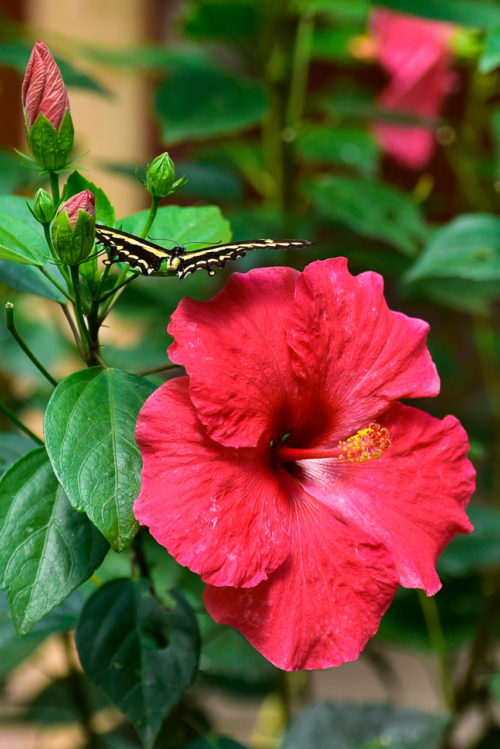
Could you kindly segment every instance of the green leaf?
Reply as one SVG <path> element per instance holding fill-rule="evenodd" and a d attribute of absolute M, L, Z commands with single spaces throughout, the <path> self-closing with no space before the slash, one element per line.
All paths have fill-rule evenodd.
<path fill-rule="evenodd" d="M 265 119 L 267 112 L 267 101 L 263 86 L 258 82 L 240 75 L 235 76 L 207 65 L 191 65 L 178 69 L 174 69 L 157 91 L 155 99 L 155 107 L 160 120 L 164 140 L 170 145 L 188 139 L 201 139 L 236 133 L 244 129 L 257 125 Z"/>
<path fill-rule="evenodd" d="M 469 535 L 461 535 L 456 537 L 446 548 L 439 559 L 438 570 L 440 574 L 456 577 L 464 576 L 474 572 L 479 572 L 500 563 L 500 512 L 496 509 L 474 504 L 468 507 L 467 513 L 474 528 L 474 532 Z"/>
<path fill-rule="evenodd" d="M 119 579 L 101 586 L 86 603 L 76 630 L 76 642 L 81 663 L 88 676 L 99 684 L 106 694 L 130 719 L 147 749 L 152 747 L 162 723 L 172 707 L 177 703 L 194 678 L 198 661 L 199 637 L 196 619 L 191 609 L 178 593 L 173 610 L 165 610 L 151 594 L 145 579 L 135 583 L 128 579 Z"/>
<path fill-rule="evenodd" d="M 7 595 L 15 626 L 19 634 L 24 634 L 91 575 L 105 556 L 109 545 L 84 515 L 75 512 L 54 475 L 44 447 L 29 452 L 7 470 L 0 481 L 0 568 L 1 572 L 0 585 Z"/>
<path fill-rule="evenodd" d="M 35 172 L 27 170 L 21 161 L 20 157 L 10 150 L 0 149 L 0 192 L 4 194 L 11 193 L 27 186 L 38 185 L 41 181 L 41 176 Z"/>
<path fill-rule="evenodd" d="M 470 0 L 429 0 L 374 0 L 373 5 L 384 6 L 393 10 L 420 16 L 439 21 L 448 21 L 462 25 L 484 28 L 490 28 L 500 25 L 500 8 L 497 2 Z"/>
<path fill-rule="evenodd" d="M 456 218 L 433 235 L 424 251 L 406 275 L 406 281 L 412 281 L 424 278 L 456 278 L 471 281 L 500 281 L 500 219 L 487 214 L 465 214 Z"/>
<path fill-rule="evenodd" d="M 21 456 L 37 447 L 34 441 L 26 437 L 16 433 L 0 433 L 0 476 L 13 463 Z"/>
<path fill-rule="evenodd" d="M 30 293 L 58 302 L 67 302 L 66 297 L 44 276 L 40 272 L 38 267 L 9 261 L 0 259 L 0 273 L 1 283 L 11 288 Z M 51 271 L 54 276 L 59 275 Z"/>
<path fill-rule="evenodd" d="M 140 486 L 141 458 L 134 437 L 137 414 L 146 399 L 156 389 L 149 380 L 117 370 L 94 367 L 71 375 L 58 385 L 49 402 L 45 417 L 45 433 L 47 450 L 57 477 L 64 488 L 72 505 L 76 510 L 85 512 L 114 548 L 119 551 L 128 547 L 139 527 L 133 515 L 133 503 L 138 495 Z"/>
<path fill-rule="evenodd" d="M 427 238 L 428 230 L 418 207 L 409 199 L 392 188 L 382 184 L 349 177 L 327 177 L 321 177 L 311 183 L 306 188 L 320 213 L 334 221 L 345 225 L 359 234 L 380 239 L 411 257 L 415 255 L 419 247 Z"/>
<path fill-rule="evenodd" d="M 478 64 L 479 70 L 484 73 L 491 72 L 500 66 L 500 25 L 490 31 L 486 37 L 484 49 Z"/>
<path fill-rule="evenodd" d="M 4 212 L 0 211 L 0 258 L 2 259 L 20 263 L 43 266 L 47 261 L 49 257 L 49 252 L 44 237 L 37 231 L 16 217 Z"/>
<path fill-rule="evenodd" d="M 393 747 L 399 749 L 438 749 L 448 720 L 446 716 L 428 714 L 411 710 L 395 708 L 388 705 L 368 705 L 349 703 L 332 704 L 324 702 L 317 702 L 304 710 L 287 731 L 281 749 L 303 749 L 308 746 L 317 749 L 378 749 L 384 747 Z"/>
<path fill-rule="evenodd" d="M 77 171 L 73 171 L 68 178 L 64 187 L 62 198 L 65 201 L 74 195 L 87 189 L 91 191 L 95 197 L 96 219 L 97 223 L 113 226 L 115 219 L 115 213 L 113 205 L 103 190 L 92 182 L 88 180 Z"/>
<path fill-rule="evenodd" d="M 304 160 L 313 162 L 339 164 L 349 166 L 366 175 L 375 174 L 378 164 L 379 151 L 372 136 L 363 130 L 357 129 L 338 129 L 326 126 L 322 126 L 310 130 L 300 137 L 297 142 L 297 152 Z"/>

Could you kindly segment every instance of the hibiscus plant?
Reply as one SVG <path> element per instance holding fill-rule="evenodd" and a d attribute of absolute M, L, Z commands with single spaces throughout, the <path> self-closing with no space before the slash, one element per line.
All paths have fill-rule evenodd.
<path fill-rule="evenodd" d="M 429 325 L 410 296 L 386 300 L 382 274 L 325 247 L 325 232 L 303 217 L 296 222 L 285 172 L 306 95 L 296 80 L 278 136 L 283 172 L 273 176 L 287 220 L 281 227 L 318 244 L 284 256 L 270 250 L 259 268 L 245 261 L 230 275 L 222 268 L 215 280 L 200 271 L 186 283 L 164 267 L 148 277 L 96 238 L 96 225 L 132 235 L 132 254 L 145 241 L 200 248 L 232 241 L 232 227 L 217 205 L 175 205 L 173 195 L 189 184 L 166 151 L 150 161 L 143 182 L 149 208 L 117 219 L 112 203 L 74 158 L 74 125 L 65 80 L 47 45 L 39 40 L 32 49 L 21 89 L 29 154 L 19 154 L 42 185 L 28 197 L 0 195 L 0 267 L 5 285 L 18 291 L 4 303 L 8 350 L 21 370 L 29 361 L 46 383 L 43 433 L 22 414 L 22 403 L 0 400 L 5 433 L 0 435 L 0 586 L 4 597 L 0 673 L 3 679 L 51 634 L 62 643 L 86 747 L 171 747 L 235 749 L 243 745 L 215 730 L 197 689 L 233 683 L 277 701 L 277 728 L 260 747 L 409 747 L 454 749 L 454 731 L 463 713 L 499 688 L 491 662 L 498 589 L 497 572 L 486 578 L 493 587 L 467 653 L 465 673 L 454 678 L 441 611 L 434 597 L 443 585 L 453 593 L 453 566 L 478 574 L 464 549 L 477 548 L 481 564 L 489 566 L 481 546 L 467 546 L 473 526 L 467 510 L 477 480 L 464 425 L 430 401 L 440 393 L 439 373 L 428 346 Z M 444 295 L 453 310 L 463 292 L 484 348 L 495 347 L 487 314 L 466 284 L 498 279 L 497 257 L 471 269 L 479 251 L 500 253 L 498 219 L 482 214 L 465 214 L 439 229 L 426 224 L 414 202 L 396 190 L 366 178 L 374 175 L 365 162 L 357 175 L 324 173 L 305 180 L 304 191 L 320 217 L 336 223 L 336 231 L 362 235 L 375 251 L 386 242 L 406 258 L 405 282 L 435 300 L 448 273 L 453 279 Z M 403 170 L 423 170 L 436 152 L 435 120 L 457 81 L 452 69 L 453 39 L 472 40 L 452 16 L 418 18 L 375 7 L 369 17 L 369 42 L 357 39 L 358 58 L 376 57 L 387 77 L 377 100 L 378 118 L 367 138 L 350 137 L 369 161 L 378 144 Z M 439 716 L 392 706 L 307 702 L 307 672 L 341 666 L 368 650 L 380 675 L 391 671 L 375 636 L 381 627 L 387 638 L 414 645 L 420 636 L 437 657 L 443 702 Z M 26 341 L 23 291 L 44 299 L 64 333 L 69 365 L 55 372 L 34 335 Z M 125 311 L 124 337 L 143 308 L 161 310 L 141 328 L 130 356 L 112 347 L 113 316 L 128 296 L 135 301 Z M 296 148 L 311 165 L 325 147 L 334 163 L 335 132 L 325 126 L 302 130 Z M 296 69 L 310 45 L 323 43 L 314 34 L 315 4 L 298 3 Z M 233 153 L 249 181 L 267 184 L 252 147 L 239 151 L 227 140 L 224 155 Z M 194 57 L 183 74 L 197 72 L 209 91 L 213 71 Z M 168 138 L 183 140 L 182 124 L 162 109 Z M 99 724 L 93 713 L 109 702 L 119 710 L 109 725 Z M 459 550 L 437 571 L 438 558 L 456 536 Z M 500 526 L 497 516 L 484 508 L 483 524 Z M 150 325 L 159 344 L 141 348 Z M 198 10 L 188 23 L 212 23 Z M 252 220 L 235 214 L 234 224 L 247 227 Z M 350 162 L 344 144 L 335 163 Z M 496 730 L 489 712 L 482 733 Z M 444 352 L 437 357 L 454 382 Z M 250 25 L 253 3 L 243 3 L 247 20 Z M 179 79 L 175 97 L 189 95 Z M 414 191 L 429 189 L 423 176 Z M 161 304 L 169 294 L 170 318 Z M 198 138 L 194 120 L 188 137 Z M 182 64 L 171 75 L 182 79 Z"/>

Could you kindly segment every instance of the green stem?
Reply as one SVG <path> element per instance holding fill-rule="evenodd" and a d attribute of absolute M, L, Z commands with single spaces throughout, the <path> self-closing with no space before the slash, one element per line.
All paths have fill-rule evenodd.
<path fill-rule="evenodd" d="M 1 402 L 0 403 L 0 411 L 4 413 L 18 428 L 26 434 L 33 440 L 40 445 L 44 445 L 44 442 L 24 424 L 18 418 L 10 409 Z"/>
<path fill-rule="evenodd" d="M 153 223 L 157 213 L 160 201 L 160 197 L 152 196 L 152 202 L 147 221 L 140 235 L 141 238 L 146 238 Z"/>
<path fill-rule="evenodd" d="M 152 374 L 177 368 L 183 368 L 183 365 L 172 363 L 168 363 L 161 366 L 146 370 L 142 371 L 143 372 L 138 373 L 138 376 L 146 376 Z"/>
<path fill-rule="evenodd" d="M 45 368 L 29 348 L 17 330 L 14 321 L 14 305 L 10 302 L 5 303 L 5 315 L 6 327 L 21 348 L 45 378 L 55 387 L 57 386 L 57 382 Z"/>
<path fill-rule="evenodd" d="M 445 706 L 451 711 L 456 710 L 452 676 L 450 666 L 447 646 L 442 627 L 437 606 L 434 597 L 427 597 L 423 590 L 418 590 L 418 595 L 420 604 L 424 617 L 431 647 L 438 659 L 439 667 L 441 692 Z"/>
<path fill-rule="evenodd" d="M 74 337 L 77 347 L 82 359 L 85 359 L 85 352 L 77 329 L 74 323 L 70 313 L 65 303 L 60 303 L 60 306 L 68 322 L 70 328 Z"/>
<path fill-rule="evenodd" d="M 59 183 L 59 179 L 57 174 L 53 171 L 49 171 L 49 176 L 53 200 L 56 206 L 58 206 L 60 202 Z"/>
<path fill-rule="evenodd" d="M 75 302 L 70 295 L 52 276 L 44 267 L 38 266 L 39 269 L 42 274 L 49 279 L 52 284 L 70 301 Z"/>
<path fill-rule="evenodd" d="M 296 128 L 300 125 L 306 101 L 308 72 L 311 55 L 314 26 L 314 16 L 307 14 L 300 17 L 297 29 L 293 57 L 287 113 L 287 121 L 289 126 Z"/>
<path fill-rule="evenodd" d="M 136 272 L 131 276 L 125 279 L 122 283 L 118 283 L 113 289 L 107 292 L 98 299 L 99 303 L 101 303 L 113 296 L 119 289 L 127 285 L 136 278 L 142 274 L 140 272 Z"/>
<path fill-rule="evenodd" d="M 90 362 L 92 349 L 94 348 L 85 322 L 83 313 L 81 291 L 78 266 L 71 265 L 70 268 L 72 282 L 75 298 L 74 309 L 78 327 L 82 342 L 86 350 L 84 359 L 88 363 Z"/>

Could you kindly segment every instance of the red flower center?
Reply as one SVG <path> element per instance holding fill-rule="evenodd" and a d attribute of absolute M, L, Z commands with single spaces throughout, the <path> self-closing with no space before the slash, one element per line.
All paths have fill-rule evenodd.
<path fill-rule="evenodd" d="M 360 430 L 345 440 L 339 441 L 337 446 L 333 448 L 314 447 L 310 448 L 299 448 L 289 447 L 283 440 L 273 448 L 274 459 L 276 464 L 287 463 L 307 459 L 336 459 L 341 462 L 346 461 L 352 463 L 363 463 L 370 460 L 380 458 L 385 450 L 392 446 L 388 429 L 375 423 L 371 423 L 365 428 Z"/>

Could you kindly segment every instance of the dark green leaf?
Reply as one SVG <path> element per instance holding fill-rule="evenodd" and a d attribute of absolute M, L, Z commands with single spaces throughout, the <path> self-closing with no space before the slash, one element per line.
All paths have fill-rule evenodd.
<path fill-rule="evenodd" d="M 205 38 L 224 39 L 234 43 L 254 35 L 258 32 L 259 24 L 259 8 L 253 0 L 197 0 L 191 4 L 185 24 L 185 32 L 190 35 Z"/>
<path fill-rule="evenodd" d="M 246 749 L 243 745 L 231 739 L 222 736 L 210 735 L 206 737 L 199 737 L 190 742 L 186 745 L 185 749 Z"/>
<path fill-rule="evenodd" d="M 84 515 L 75 512 L 54 475 L 44 447 L 29 452 L 7 470 L 0 481 L 0 569 L 2 573 L 0 583 L 7 596 L 17 632 L 24 634 L 91 575 L 103 559 L 108 547 L 104 539 Z"/>
<path fill-rule="evenodd" d="M 428 231 L 418 207 L 411 200 L 387 185 L 348 177 L 328 177 L 319 178 L 308 186 L 308 190 L 314 203 L 320 212 L 332 220 L 345 225 L 360 234 L 380 239 L 411 257 L 415 255 L 419 247 L 426 239 Z"/>
<path fill-rule="evenodd" d="M 86 603 L 76 630 L 76 641 L 81 663 L 88 676 L 97 682 L 108 696 L 130 719 L 146 748 L 152 747 L 164 718 L 179 700 L 194 678 L 198 658 L 199 638 L 195 615 L 178 593 L 175 608 L 166 611 L 151 594 L 146 581 L 135 583 L 125 578 L 104 584 Z"/>
<path fill-rule="evenodd" d="M 155 107 L 159 117 L 165 142 L 172 144 L 188 139 L 200 139 L 235 133 L 262 122 L 267 114 L 267 102 L 263 87 L 259 82 L 240 76 L 234 76 L 210 66 L 190 65 L 183 68 L 174 69 L 157 91 L 155 102 Z"/>
<path fill-rule="evenodd" d="M 497 2 L 470 0 L 429 0 L 379 0 L 374 0 L 373 5 L 384 6 L 393 10 L 420 16 L 435 20 L 451 22 L 467 26 L 490 28 L 500 25 L 500 8 Z"/>
<path fill-rule="evenodd" d="M 421 255 L 406 275 L 406 280 L 412 281 L 424 278 L 456 278 L 471 281 L 500 281 L 500 219 L 486 214 L 465 214 L 453 220 L 434 234 Z"/>
<path fill-rule="evenodd" d="M 137 523 L 134 517 L 132 507 L 140 486 L 141 458 L 134 437 L 137 414 L 146 399 L 155 388 L 148 380 L 114 369 L 94 367 L 71 375 L 60 383 L 52 395 L 45 417 L 45 431 L 47 450 L 56 474 L 74 508 L 85 512 L 116 550 L 120 551 L 129 545 L 137 530 Z"/>
<path fill-rule="evenodd" d="M 379 151 L 372 136 L 363 130 L 355 129 L 340 129 L 324 126 L 306 132 L 297 142 L 297 151 L 303 160 L 328 164 L 341 164 L 349 166 L 366 175 L 374 174 L 377 168 Z"/>
<path fill-rule="evenodd" d="M 38 446 L 29 438 L 17 433 L 0 433 L 0 475 L 13 463 L 24 454 Z"/>
<path fill-rule="evenodd" d="M 46 263 L 49 256 L 49 252 L 44 237 L 37 231 L 14 216 L 8 214 L 0 211 L 0 258 L 6 260 L 16 262 L 42 266 Z"/>
<path fill-rule="evenodd" d="M 490 31 L 486 38 L 484 50 L 479 61 L 479 70 L 484 73 L 490 72 L 500 66 L 500 25 Z"/>
<path fill-rule="evenodd" d="M 303 749 L 308 746 L 317 749 L 377 749 L 381 747 L 392 747 L 399 749 L 437 749 L 440 743 L 448 720 L 445 716 L 433 715 L 406 709 L 400 709 L 385 705 L 367 705 L 348 703 L 331 704 L 324 702 L 318 702 L 309 707 L 301 713 L 286 733 L 281 749 Z"/>

